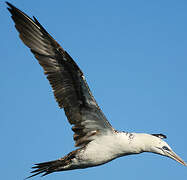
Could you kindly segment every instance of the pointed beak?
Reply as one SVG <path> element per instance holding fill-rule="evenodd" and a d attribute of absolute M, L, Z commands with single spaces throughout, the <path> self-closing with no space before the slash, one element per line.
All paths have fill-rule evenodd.
<path fill-rule="evenodd" d="M 185 166 L 187 166 L 187 165 L 177 154 L 172 151 L 168 152 L 167 151 L 167 156 L 175 160 L 181 164 Z"/>

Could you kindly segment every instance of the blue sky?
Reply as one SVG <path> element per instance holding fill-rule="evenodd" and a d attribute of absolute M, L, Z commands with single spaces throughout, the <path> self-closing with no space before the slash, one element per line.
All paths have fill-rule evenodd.
<path fill-rule="evenodd" d="M 110 122 L 116 129 L 133 132 L 162 133 L 167 135 L 167 143 L 187 162 L 187 82 L 187 2 L 183 0 L 163 0 L 151 1 L 145 0 L 124 1 L 96 0 L 92 1 L 82 0 L 41 1 L 29 1 L 9 0 L 16 6 L 25 12 L 30 16 L 34 15 L 48 31 L 69 53 L 79 65 L 86 77 L 94 96 Z M 23 179 L 29 175 L 30 167 L 35 163 L 56 159 L 63 156 L 75 148 L 70 127 L 62 110 L 58 109 L 48 82 L 43 74 L 43 71 L 29 50 L 23 45 L 18 36 L 4 2 L 0 3 L 1 14 L 0 18 L 1 24 L 1 48 L 0 75 L 1 89 L 0 97 L 1 101 L 0 106 L 1 170 L 0 179 Z M 144 153 L 140 155 L 123 157 L 99 167 L 52 174 L 42 179 L 65 180 L 79 179 L 83 180 L 102 179 L 150 179 L 154 180 L 161 179 L 187 179 L 187 168 L 167 158 L 149 153 Z M 41 178 L 35 176 L 36 180 Z"/>

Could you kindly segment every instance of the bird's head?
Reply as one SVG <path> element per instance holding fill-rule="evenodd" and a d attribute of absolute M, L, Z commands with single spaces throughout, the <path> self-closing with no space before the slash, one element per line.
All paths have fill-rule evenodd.
<path fill-rule="evenodd" d="M 161 134 L 152 134 L 148 139 L 152 142 L 147 143 L 150 145 L 147 146 L 148 152 L 151 152 L 165 156 L 175 160 L 183 165 L 187 166 L 187 164 L 174 152 L 171 148 L 163 139 L 167 138 L 166 137 L 165 135 Z"/>

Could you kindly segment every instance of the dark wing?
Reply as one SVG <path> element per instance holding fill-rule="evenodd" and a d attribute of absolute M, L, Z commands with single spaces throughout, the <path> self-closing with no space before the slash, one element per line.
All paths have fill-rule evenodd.
<path fill-rule="evenodd" d="M 39 63 L 43 68 L 46 75 L 51 85 L 57 102 L 60 108 L 64 108 L 65 113 L 70 123 L 74 125 L 72 129 L 74 132 L 74 139 L 76 143 L 75 146 L 84 146 L 92 140 L 98 135 L 105 133 L 109 131 L 113 131 L 113 129 L 109 123 L 100 109 L 90 91 L 83 74 L 77 65 L 66 51 L 56 42 L 40 24 L 34 16 L 34 21 L 21 11 L 9 3 L 7 2 L 9 7 L 8 9 L 12 15 L 12 18 L 15 23 L 15 26 L 19 33 L 19 36 L 26 46 L 28 46 L 33 54 L 34 54 Z"/>

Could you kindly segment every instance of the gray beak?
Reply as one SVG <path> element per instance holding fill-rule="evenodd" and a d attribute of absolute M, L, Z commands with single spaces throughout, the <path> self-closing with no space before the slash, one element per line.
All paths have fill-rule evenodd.
<path fill-rule="evenodd" d="M 181 164 L 185 166 L 187 166 L 187 165 L 177 154 L 172 151 L 168 151 L 170 152 L 165 152 L 167 156 L 173 159 Z"/>

